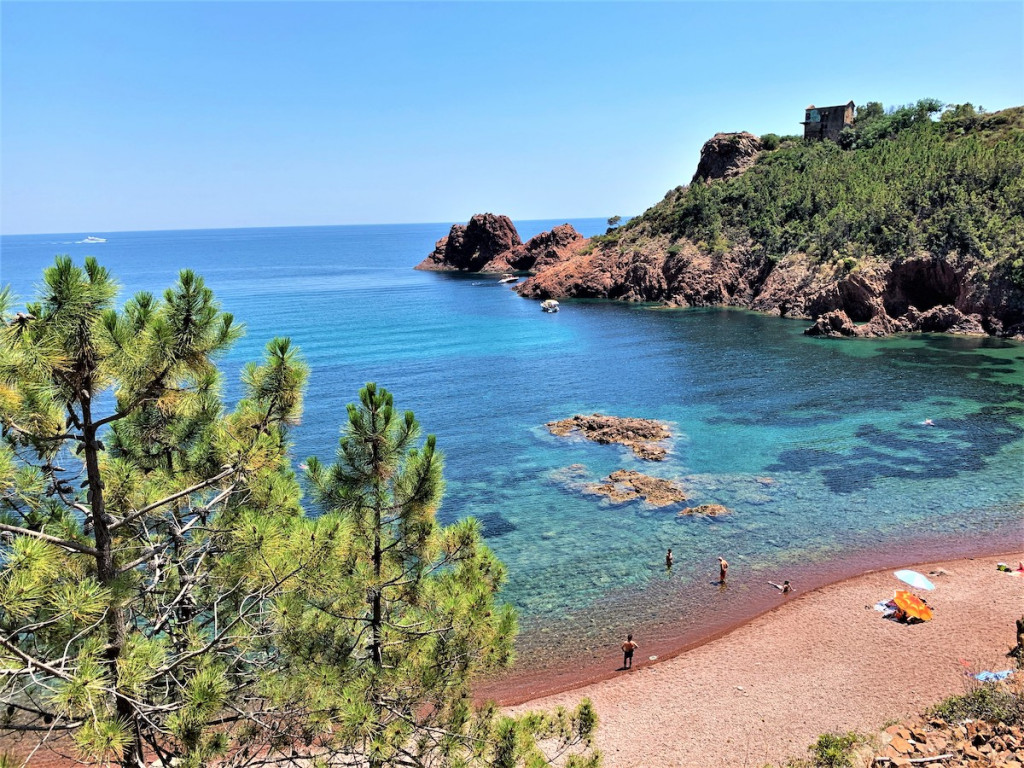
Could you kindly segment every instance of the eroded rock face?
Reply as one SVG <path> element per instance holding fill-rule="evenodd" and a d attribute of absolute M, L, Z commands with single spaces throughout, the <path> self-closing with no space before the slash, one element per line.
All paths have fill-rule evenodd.
<path fill-rule="evenodd" d="M 737 133 L 718 133 L 703 145 L 699 162 L 692 183 L 733 177 L 739 175 L 753 164 L 762 148 L 760 138 L 747 132 Z"/>
<path fill-rule="evenodd" d="M 592 414 L 593 415 L 576 415 L 568 419 L 546 423 L 547 427 L 552 434 L 562 436 L 577 432 L 589 440 L 603 444 L 615 443 L 628 447 L 639 457 L 646 460 L 663 461 L 667 453 L 666 447 L 660 444 L 672 436 L 666 424 L 653 420 Z"/>
<path fill-rule="evenodd" d="M 856 335 L 856 328 L 850 318 L 842 310 L 835 310 L 818 317 L 814 325 L 803 332 L 808 336 L 839 337 L 843 336 L 851 337 Z"/>
<path fill-rule="evenodd" d="M 453 225 L 448 235 L 437 242 L 434 251 L 416 268 L 427 270 L 454 270 L 474 272 L 480 271 L 497 256 L 523 244 L 514 225 L 507 216 L 486 213 L 474 215 L 466 225 Z"/>
<path fill-rule="evenodd" d="M 622 503 L 641 499 L 650 505 L 659 507 L 681 502 L 686 500 L 685 493 L 681 485 L 674 481 L 650 476 L 631 470 L 617 470 L 599 483 L 586 486 L 587 492 L 606 496 L 613 502 Z"/>
<path fill-rule="evenodd" d="M 448 235 L 437 242 L 434 250 L 416 269 L 436 271 L 493 272 L 529 271 L 553 265 L 566 257 L 586 241 L 570 224 L 564 224 L 536 236 L 523 244 L 513 223 L 508 217 L 488 213 L 474 215 L 466 225 L 453 225 Z"/>
<path fill-rule="evenodd" d="M 560 262 L 577 247 L 587 240 L 569 224 L 564 224 L 535 236 L 520 248 L 515 248 L 506 255 L 505 259 L 511 269 L 522 271 L 540 270 L 551 266 Z"/>

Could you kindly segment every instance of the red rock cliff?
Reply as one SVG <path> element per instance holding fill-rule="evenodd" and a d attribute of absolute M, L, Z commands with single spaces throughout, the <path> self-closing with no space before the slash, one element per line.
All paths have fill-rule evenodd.
<path fill-rule="evenodd" d="M 448 236 L 438 241 L 434 250 L 416 269 L 439 271 L 492 272 L 527 271 L 540 270 L 561 262 L 587 242 L 570 224 L 564 224 L 536 236 L 523 244 L 514 225 L 508 217 L 488 213 L 474 215 L 467 225 L 453 225 Z"/>

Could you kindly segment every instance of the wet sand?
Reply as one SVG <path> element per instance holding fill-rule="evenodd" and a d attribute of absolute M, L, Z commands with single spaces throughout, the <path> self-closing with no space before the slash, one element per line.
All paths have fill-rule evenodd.
<path fill-rule="evenodd" d="M 996 571 L 997 560 L 1016 565 L 1024 553 L 914 565 L 922 573 L 941 571 L 932 579 L 937 588 L 926 595 L 936 614 L 931 622 L 909 626 L 883 619 L 872 606 L 900 586 L 887 568 L 814 590 L 785 597 L 776 592 L 778 606 L 726 634 L 657 664 L 647 658 L 658 652 L 641 635 L 634 669 L 570 691 L 531 700 L 512 711 L 561 705 L 574 706 L 584 695 L 591 698 L 601 719 L 597 740 L 608 768 L 652 766 L 756 767 L 806 755 L 807 746 L 825 731 L 874 731 L 890 720 L 914 714 L 949 695 L 965 691 L 965 669 L 1005 669 L 1013 666 L 1004 655 L 1014 642 L 1014 620 L 1024 613 L 1024 577 Z"/>

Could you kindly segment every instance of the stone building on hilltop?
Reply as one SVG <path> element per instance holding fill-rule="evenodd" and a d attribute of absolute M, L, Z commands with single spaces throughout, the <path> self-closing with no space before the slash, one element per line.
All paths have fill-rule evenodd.
<path fill-rule="evenodd" d="M 824 107 L 815 107 L 812 103 L 805 111 L 805 120 L 801 122 L 804 127 L 804 138 L 817 140 L 828 139 L 837 142 L 840 134 L 844 127 L 852 126 L 854 119 L 855 104 L 852 100 L 844 105 Z"/>

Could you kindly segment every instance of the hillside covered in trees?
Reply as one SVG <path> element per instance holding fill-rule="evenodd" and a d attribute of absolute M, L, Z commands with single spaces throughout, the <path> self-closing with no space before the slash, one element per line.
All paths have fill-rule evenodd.
<path fill-rule="evenodd" d="M 947 106 L 930 99 L 887 111 L 875 101 L 858 108 L 855 124 L 844 130 L 838 143 L 772 135 L 720 134 L 704 146 L 700 168 L 716 166 L 714 155 L 727 151 L 745 153 L 744 161 L 718 177 L 697 175 L 691 184 L 670 190 L 660 202 L 622 226 L 580 245 L 519 287 L 529 297 L 599 297 L 685 306 L 734 305 L 819 321 L 810 331 L 830 335 L 877 335 L 910 330 L 980 333 L 1020 337 L 1024 332 L 1024 107 L 988 114 L 968 104 Z"/>

